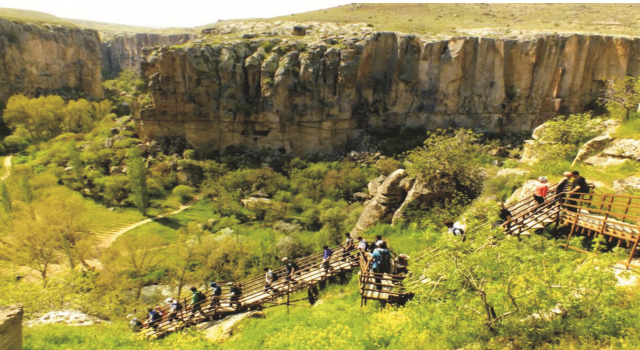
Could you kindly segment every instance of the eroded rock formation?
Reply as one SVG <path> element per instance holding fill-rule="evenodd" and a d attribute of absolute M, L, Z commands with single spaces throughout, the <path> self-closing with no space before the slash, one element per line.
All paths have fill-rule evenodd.
<path fill-rule="evenodd" d="M 18 305 L 0 307 L 0 347 L 4 350 L 22 350 L 22 328 L 23 308 L 22 304 L 16 304 Z"/>
<path fill-rule="evenodd" d="M 143 52 L 142 73 L 150 87 L 153 104 L 142 110 L 137 117 L 140 134 L 148 141 L 159 135 L 182 135 L 196 149 L 203 152 L 222 151 L 230 145 L 242 143 L 253 149 L 267 147 L 300 154 L 340 150 L 367 128 L 405 125 L 424 126 L 430 129 L 462 126 L 493 131 L 530 131 L 546 120 L 560 113 L 581 112 L 595 100 L 602 85 L 600 77 L 640 75 L 640 41 L 636 39 L 592 35 L 550 36 L 524 40 L 468 37 L 428 43 L 415 36 L 392 33 L 376 33 L 347 39 L 348 45 L 336 46 L 325 42 L 300 46 L 273 39 L 273 50 L 266 51 L 263 39 L 220 44 L 197 44 L 185 49 L 162 48 Z"/>
<path fill-rule="evenodd" d="M 135 34 L 126 34 L 115 36 L 111 36 L 101 35 L 102 68 L 105 76 L 110 77 L 116 76 L 121 70 L 130 69 L 140 72 L 140 57 L 141 49 L 145 47 L 153 47 L 163 45 L 175 45 L 182 44 L 190 40 L 194 36 L 191 34 L 178 34 L 166 35 L 151 33 L 137 33 Z"/>
<path fill-rule="evenodd" d="M 34 25 L 18 23 L 0 18 L 0 87 L 0 101 L 6 102 L 10 96 L 20 93 L 31 96 L 47 93 L 66 93 L 72 90 L 97 98 L 103 97 L 103 92 L 101 76 L 101 60 L 100 43 L 97 31 L 85 29 L 71 28 L 55 25 Z"/>

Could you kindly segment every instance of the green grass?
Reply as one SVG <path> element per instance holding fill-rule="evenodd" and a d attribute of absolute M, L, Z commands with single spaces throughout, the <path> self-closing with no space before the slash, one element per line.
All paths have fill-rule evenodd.
<path fill-rule="evenodd" d="M 637 118 L 630 121 L 623 123 L 615 132 L 614 136 L 619 139 L 640 139 L 640 118 Z"/>
<path fill-rule="evenodd" d="M 117 208 L 111 212 L 105 207 L 90 199 L 85 200 L 86 209 L 85 218 L 87 219 L 90 230 L 97 233 L 99 236 L 113 232 L 139 221 L 146 219 L 140 212 L 132 208 Z"/>
<path fill-rule="evenodd" d="M 353 4 L 269 19 L 275 21 L 326 21 L 342 23 L 361 22 L 371 24 L 377 29 L 424 34 L 450 33 L 456 28 L 506 28 L 514 32 L 521 30 L 530 30 L 556 32 L 588 32 L 608 34 L 620 34 L 637 35 L 640 31 L 640 25 L 637 21 L 640 9 L 637 5 L 627 4 L 557 4 L 521 4 L 501 3 L 484 4 L 480 3 L 470 4 L 425 3 L 423 4 Z"/>

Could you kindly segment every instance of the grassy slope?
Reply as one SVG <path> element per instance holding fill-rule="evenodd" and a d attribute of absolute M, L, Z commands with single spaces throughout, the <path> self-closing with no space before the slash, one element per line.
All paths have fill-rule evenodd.
<path fill-rule="evenodd" d="M 274 18 L 270 20 L 357 22 L 372 23 L 377 29 L 432 34 L 449 33 L 456 28 L 509 28 L 514 31 L 525 30 L 560 32 L 588 32 L 610 34 L 639 35 L 640 31 L 638 20 L 640 16 L 640 5 L 634 4 L 482 4 L 447 4 L 428 3 L 424 4 L 368 4 L 346 5 L 328 9 Z"/>
<path fill-rule="evenodd" d="M 250 19 L 218 22 L 196 28 L 150 28 L 61 18 L 41 12 L 0 8 L 0 16 L 13 20 L 36 23 L 50 23 L 78 27 L 90 28 L 105 32 L 144 32 L 175 33 L 196 32 L 204 28 L 223 25 L 230 22 L 273 21 L 315 21 L 345 23 L 370 23 L 377 29 L 422 34 L 448 34 L 455 35 L 455 28 L 507 28 L 513 31 L 581 32 L 620 35 L 640 35 L 640 5 L 636 4 L 464 4 L 448 4 L 426 3 L 424 4 L 355 4 L 267 19 Z"/>

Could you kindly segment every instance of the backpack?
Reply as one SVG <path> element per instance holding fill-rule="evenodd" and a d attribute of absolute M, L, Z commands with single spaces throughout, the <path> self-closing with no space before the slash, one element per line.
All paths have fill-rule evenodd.
<path fill-rule="evenodd" d="M 213 294 L 213 296 L 221 296 L 222 292 L 222 290 L 220 286 L 216 286 L 214 289 Z"/>
<path fill-rule="evenodd" d="M 275 272 L 273 272 L 271 273 L 272 281 L 276 281 L 278 278 L 279 277 L 277 273 Z"/>
<path fill-rule="evenodd" d="M 196 298 L 196 303 L 198 303 L 202 302 L 206 300 L 206 297 L 199 291 L 198 290 L 195 294 Z"/>
<path fill-rule="evenodd" d="M 175 311 L 179 311 L 182 310 L 182 304 L 178 302 L 174 304 L 171 305 L 175 305 Z"/>

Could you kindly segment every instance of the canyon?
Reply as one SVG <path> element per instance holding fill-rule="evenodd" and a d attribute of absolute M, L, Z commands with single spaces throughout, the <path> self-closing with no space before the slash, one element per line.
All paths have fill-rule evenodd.
<path fill-rule="evenodd" d="M 369 129 L 405 126 L 421 126 L 427 129 L 465 127 L 488 132 L 528 132 L 554 116 L 593 109 L 603 85 L 602 78 L 640 74 L 640 40 L 632 38 L 591 35 L 545 35 L 520 39 L 461 37 L 428 42 L 416 36 L 389 32 L 372 32 L 330 37 L 320 42 L 302 44 L 294 39 L 253 39 L 211 44 L 203 42 L 180 48 L 159 47 L 143 50 L 141 72 L 150 89 L 151 103 L 141 108 L 136 118 L 141 139 L 149 141 L 159 136 L 181 136 L 194 148 L 204 154 L 222 152 L 231 145 L 243 144 L 254 151 L 264 147 L 286 153 L 301 154 L 342 151 Z"/>

